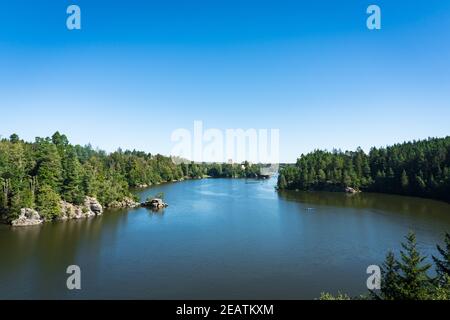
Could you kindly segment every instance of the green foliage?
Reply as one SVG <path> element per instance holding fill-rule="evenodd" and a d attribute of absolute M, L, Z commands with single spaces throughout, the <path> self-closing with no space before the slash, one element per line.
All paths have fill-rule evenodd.
<path fill-rule="evenodd" d="M 0 214 L 5 214 L 9 220 L 15 219 L 22 208 L 29 208 L 36 209 L 48 219 L 54 218 L 58 213 L 59 202 L 61 199 L 71 203 L 81 204 L 86 196 L 96 197 L 103 205 L 128 197 L 133 198 L 129 188 L 145 184 L 149 185 L 183 179 L 202 178 L 206 176 L 235 178 L 254 177 L 259 173 L 260 166 L 247 163 L 239 164 L 188 163 L 176 164 L 168 157 L 137 151 L 126 151 L 118 150 L 110 154 L 100 150 L 95 150 L 90 146 L 71 145 L 65 135 L 56 132 L 51 138 L 36 138 L 34 143 L 29 143 L 22 140 L 14 133 L 9 139 L 0 140 Z"/>
<path fill-rule="evenodd" d="M 402 243 L 403 250 L 400 252 L 401 256 L 401 261 L 398 262 L 399 273 L 398 286 L 398 292 L 400 299 L 407 300 L 422 300 L 428 297 L 431 289 L 430 284 L 431 280 L 427 273 L 431 266 L 430 264 L 425 264 L 424 261 L 426 257 L 421 255 L 417 249 L 416 238 L 414 233 L 410 232 L 406 237 L 406 243 Z"/>
<path fill-rule="evenodd" d="M 437 248 L 442 258 L 433 257 L 437 276 L 433 278 L 428 273 L 432 265 L 424 262 L 426 258 L 418 250 L 414 233 L 410 232 L 406 237 L 406 242 L 401 244 L 403 249 L 400 252 L 401 259 L 397 260 L 393 252 L 389 252 L 381 269 L 382 275 L 380 292 L 370 291 L 369 299 L 386 300 L 450 300 L 450 234 L 447 233 L 445 237 L 445 249 L 438 245 Z M 322 294 L 327 300 L 331 300 L 332 296 Z"/>
<path fill-rule="evenodd" d="M 280 175 L 284 176 L 284 180 L 279 179 L 278 187 L 282 189 L 321 190 L 341 191 L 347 186 L 366 191 L 392 193 L 433 198 L 450 201 L 450 137 L 444 138 L 431 138 L 427 140 L 408 142 L 385 148 L 372 148 L 368 155 L 359 148 L 354 152 L 334 150 L 331 152 L 318 150 L 300 157 L 294 165 L 281 168 Z"/>
<path fill-rule="evenodd" d="M 382 299 L 387 300 L 395 300 L 400 298 L 398 283 L 400 282 L 399 270 L 399 266 L 397 261 L 396 261 L 394 253 L 391 250 L 387 255 L 384 263 L 381 269 L 382 275 L 382 280 L 381 295 Z"/>
<path fill-rule="evenodd" d="M 16 143 L 20 141 L 19 136 L 16 134 L 12 134 L 10 137 L 10 142 L 12 143 Z"/>
<path fill-rule="evenodd" d="M 63 166 L 63 181 L 61 191 L 62 189 L 62 196 L 65 201 L 77 204 L 82 204 L 85 194 L 81 184 L 82 171 L 82 167 L 73 148 L 71 148 L 63 154 L 62 164 Z"/>
<path fill-rule="evenodd" d="M 49 138 L 43 139 L 37 138 L 34 146 L 36 150 L 35 155 L 36 163 L 35 172 L 31 172 L 31 174 L 35 174 L 38 178 L 39 184 L 48 186 L 52 188 L 55 192 L 59 192 L 61 187 L 62 179 L 62 168 L 61 157 L 56 146 L 52 142 Z"/>
<path fill-rule="evenodd" d="M 42 217 L 47 220 L 51 220 L 59 215 L 61 210 L 60 205 L 60 201 L 61 199 L 58 193 L 55 192 L 52 187 L 45 185 L 40 187 L 38 192 L 37 199 L 37 209 Z"/>
<path fill-rule="evenodd" d="M 437 244 L 437 249 L 442 258 L 440 259 L 437 257 L 433 256 L 433 260 L 436 265 L 437 281 L 441 286 L 450 290 L 450 233 L 446 233 L 444 241 L 446 246 L 444 248 Z"/>
<path fill-rule="evenodd" d="M 389 252 L 383 265 L 382 272 L 382 286 L 379 294 L 372 292 L 373 296 L 378 299 L 387 300 L 424 300 L 439 296 L 443 296 L 443 291 L 438 294 L 438 289 L 434 284 L 434 280 L 427 274 L 432 265 L 423 262 L 427 258 L 421 255 L 417 248 L 415 233 L 410 232 L 406 237 L 406 242 L 401 244 L 403 250 L 400 251 L 401 261 L 396 260 L 393 252 Z"/>
<path fill-rule="evenodd" d="M 278 178 L 278 188 L 282 189 L 286 189 L 287 185 L 287 182 L 285 177 L 284 174 L 280 174 Z"/>
<path fill-rule="evenodd" d="M 351 299 L 347 294 L 343 294 L 339 292 L 336 296 L 333 295 L 327 292 L 322 292 L 320 296 L 319 300 L 351 300 Z"/>
<path fill-rule="evenodd" d="M 405 170 L 402 171 L 401 179 L 401 183 L 402 189 L 407 190 L 409 186 L 409 180 L 408 175 L 407 175 Z"/>

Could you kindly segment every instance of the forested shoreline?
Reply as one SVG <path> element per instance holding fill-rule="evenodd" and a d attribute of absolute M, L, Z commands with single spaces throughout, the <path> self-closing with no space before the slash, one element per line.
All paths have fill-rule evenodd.
<path fill-rule="evenodd" d="M 450 137 L 434 138 L 397 144 L 384 148 L 372 148 L 367 155 L 360 147 L 355 151 L 347 151 L 343 152 L 339 150 L 328 151 L 318 150 L 299 157 L 295 165 L 289 165 L 280 169 L 278 184 L 278 189 L 313 191 L 325 190 L 330 191 L 343 191 L 347 186 L 362 191 L 386 193 L 432 198 L 450 202 Z"/>
<path fill-rule="evenodd" d="M 0 217 L 7 222 L 17 218 L 22 208 L 36 209 L 44 220 L 53 220 L 61 214 L 61 201 L 77 205 L 82 204 L 87 197 L 95 197 L 103 206 L 132 197 L 131 188 L 187 179 L 194 179 L 207 177 L 219 177 L 232 178 L 255 177 L 259 174 L 259 166 L 247 163 L 239 164 L 202 163 L 184 162 L 177 164 L 169 157 L 140 151 L 118 150 L 111 153 L 96 149 L 91 146 L 72 145 L 66 136 L 57 132 L 50 137 L 44 138 L 37 137 L 34 142 L 22 141 L 16 133 L 0 141 Z"/>
<path fill-rule="evenodd" d="M 70 144 L 66 136 L 57 132 L 50 137 L 44 138 L 37 137 L 34 142 L 27 142 L 21 139 L 15 134 L 0 140 L 0 215 L 3 221 L 10 221 L 17 218 L 22 208 L 36 209 L 44 220 L 50 220 L 58 218 L 62 201 L 76 205 L 82 204 L 88 196 L 98 200 L 100 204 L 107 207 L 112 203 L 133 197 L 130 189 L 166 182 L 207 177 L 219 177 L 234 178 L 255 177 L 259 175 L 261 167 L 246 162 L 242 164 L 175 162 L 170 157 L 133 150 L 119 150 L 110 153 L 94 148 L 90 145 L 83 146 Z M 278 179 L 278 189 L 327 190 L 342 191 L 346 186 L 358 190 L 398 194 L 424 197 L 450 201 L 450 137 L 401 143 L 385 148 L 372 148 L 368 154 L 359 148 L 355 151 L 346 151 L 334 150 L 330 152 L 318 150 L 300 157 L 294 165 L 282 166 Z"/>

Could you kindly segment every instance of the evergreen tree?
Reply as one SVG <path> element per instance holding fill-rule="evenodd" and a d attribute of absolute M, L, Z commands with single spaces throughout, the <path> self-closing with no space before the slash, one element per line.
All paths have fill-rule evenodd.
<path fill-rule="evenodd" d="M 394 253 L 391 250 L 387 255 L 384 263 L 381 269 L 382 274 L 381 289 L 379 295 L 373 292 L 372 293 L 377 299 L 388 300 L 395 300 L 400 298 L 401 296 L 399 285 L 400 280 L 399 271 L 400 267 L 398 262 L 396 261 Z"/>
<path fill-rule="evenodd" d="M 446 246 L 443 248 L 437 244 L 437 249 L 442 258 L 440 259 L 434 256 L 433 257 L 433 261 L 435 262 L 436 266 L 437 280 L 440 285 L 448 287 L 450 290 L 450 281 L 449 283 L 450 275 L 450 233 L 446 233 L 444 241 Z"/>
<path fill-rule="evenodd" d="M 59 215 L 61 210 L 60 205 L 60 201 L 61 199 L 59 195 L 54 191 L 52 187 L 45 185 L 39 187 L 37 198 L 37 209 L 42 217 L 47 220 L 51 220 Z"/>
<path fill-rule="evenodd" d="M 20 141 L 20 140 L 18 135 L 14 133 L 14 135 L 13 133 L 10 137 L 10 142 L 12 143 L 16 143 Z"/>
<path fill-rule="evenodd" d="M 83 189 L 81 183 L 82 168 L 80 163 L 73 148 L 71 148 L 64 154 L 63 165 L 63 177 L 62 192 L 62 196 L 65 201 L 77 204 L 83 203 L 84 195 Z"/>
<path fill-rule="evenodd" d="M 37 150 L 36 155 L 37 159 L 36 174 L 38 178 L 38 183 L 41 185 L 46 185 L 51 187 L 55 192 L 59 192 L 62 180 L 62 172 L 61 159 L 59 154 L 55 145 L 48 140 L 38 139 L 37 144 Z"/>
<path fill-rule="evenodd" d="M 415 233 L 411 232 L 406 237 L 406 243 L 402 243 L 403 250 L 401 252 L 401 260 L 398 264 L 400 273 L 399 274 L 399 280 L 398 284 L 399 288 L 399 295 L 398 299 L 407 300 L 423 300 L 428 298 L 430 293 L 430 279 L 427 273 L 431 266 L 430 264 L 423 264 L 426 257 L 421 255 L 417 248 Z"/>
<path fill-rule="evenodd" d="M 69 142 L 66 136 L 65 135 L 61 135 L 57 130 L 52 136 L 52 143 L 58 147 L 64 148 L 69 145 Z"/>

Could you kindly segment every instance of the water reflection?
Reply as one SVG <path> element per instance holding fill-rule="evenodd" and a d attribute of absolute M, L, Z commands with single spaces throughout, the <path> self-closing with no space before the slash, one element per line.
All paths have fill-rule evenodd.
<path fill-rule="evenodd" d="M 417 232 L 420 248 L 430 255 L 434 252 L 443 232 L 450 230 L 450 204 L 431 200 L 365 193 L 349 196 L 337 193 L 278 192 L 274 191 L 275 180 L 266 181 L 229 179 L 195 180 L 172 184 L 166 184 L 139 191 L 141 201 L 162 191 L 169 207 L 156 211 L 144 208 L 125 210 L 109 210 L 101 217 L 52 223 L 26 228 L 0 227 L 0 298 L 126 298 L 171 299 L 278 299 L 317 298 L 321 291 L 342 291 L 358 295 L 365 290 L 365 268 L 370 264 L 382 262 L 387 249 L 398 249 L 403 236 L 411 229 Z M 66 268 L 72 264 L 80 265 L 82 273 L 82 291 L 68 291 L 65 286 L 67 277 Z"/>

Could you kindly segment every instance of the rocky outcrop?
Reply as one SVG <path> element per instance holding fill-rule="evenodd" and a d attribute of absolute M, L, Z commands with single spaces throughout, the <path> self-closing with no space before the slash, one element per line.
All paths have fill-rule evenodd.
<path fill-rule="evenodd" d="M 83 205 L 76 205 L 63 201 L 60 202 L 61 212 L 59 219 L 63 220 L 70 219 L 78 219 L 92 217 L 97 215 L 101 215 L 103 213 L 103 209 L 101 205 L 95 198 L 91 197 L 86 197 Z"/>
<path fill-rule="evenodd" d="M 86 197 L 85 200 L 84 204 L 85 208 L 86 208 L 92 212 L 96 215 L 101 215 L 103 212 L 103 208 L 101 204 L 95 198 L 91 197 Z"/>
<path fill-rule="evenodd" d="M 43 221 L 40 216 L 38 212 L 36 210 L 28 208 L 21 208 L 19 217 L 10 223 L 14 226 L 24 226 L 37 225 L 42 223 Z"/>
<path fill-rule="evenodd" d="M 79 219 L 92 217 L 101 215 L 103 212 L 103 208 L 96 198 L 90 197 L 85 197 L 84 201 L 81 205 L 77 205 L 61 200 L 60 203 L 60 207 L 61 211 L 57 219 L 60 220 Z M 151 208 L 156 210 L 169 206 L 158 198 L 151 199 L 143 203 L 137 202 L 131 198 L 125 196 L 124 200 L 111 202 L 107 207 L 110 208 L 133 208 L 142 206 Z M 22 208 L 19 217 L 10 223 L 14 226 L 27 226 L 41 224 L 44 220 L 36 210 L 28 208 Z"/>
<path fill-rule="evenodd" d="M 108 204 L 108 208 L 132 208 L 139 207 L 141 204 L 128 197 L 126 197 L 121 201 L 113 201 L 112 203 Z"/>
<path fill-rule="evenodd" d="M 355 194 L 359 192 L 361 192 L 353 188 L 349 187 L 345 187 L 345 190 L 343 190 L 347 193 L 351 194 Z"/>
<path fill-rule="evenodd" d="M 164 208 L 168 206 L 168 204 L 163 202 L 163 200 L 158 198 L 154 198 L 148 200 L 143 203 L 142 204 L 143 207 L 146 207 L 157 210 Z"/>

